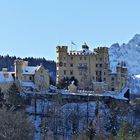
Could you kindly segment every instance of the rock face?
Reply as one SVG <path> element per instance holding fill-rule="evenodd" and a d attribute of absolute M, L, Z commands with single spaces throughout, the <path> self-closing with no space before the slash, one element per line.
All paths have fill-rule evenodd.
<path fill-rule="evenodd" d="M 115 70 L 115 66 L 117 65 L 118 61 L 125 61 L 128 67 L 128 69 L 129 75 L 133 75 L 140 74 L 140 34 L 137 34 L 126 44 L 119 45 L 118 43 L 113 44 L 110 48 L 109 50 L 110 58 L 110 62 L 111 68 L 114 72 Z"/>
<path fill-rule="evenodd" d="M 115 68 L 118 62 L 123 61 L 127 64 L 129 77 L 130 77 L 130 89 L 132 94 L 139 94 L 140 96 L 140 76 L 137 75 L 140 74 L 140 34 L 136 34 L 126 45 L 125 43 L 121 45 L 118 43 L 112 44 L 109 50 L 110 60 L 110 67 L 113 72 L 117 71 L 115 69 Z"/>

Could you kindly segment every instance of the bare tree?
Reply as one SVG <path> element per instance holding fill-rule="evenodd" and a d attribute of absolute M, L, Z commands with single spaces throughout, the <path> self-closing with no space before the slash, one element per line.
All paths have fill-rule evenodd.
<path fill-rule="evenodd" d="M 0 140 L 33 140 L 34 130 L 34 129 L 31 124 L 27 121 L 27 118 L 24 113 L 20 112 L 13 112 L 4 110 L 0 110 Z"/>

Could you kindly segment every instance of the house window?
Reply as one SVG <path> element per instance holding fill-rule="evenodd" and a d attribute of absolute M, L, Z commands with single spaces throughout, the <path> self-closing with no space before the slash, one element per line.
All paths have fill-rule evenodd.
<path fill-rule="evenodd" d="M 104 78 L 104 81 L 106 81 L 106 78 Z"/>
<path fill-rule="evenodd" d="M 112 77 L 111 80 L 114 81 L 114 77 Z"/>
<path fill-rule="evenodd" d="M 102 58 L 100 58 L 100 61 L 102 61 Z"/>

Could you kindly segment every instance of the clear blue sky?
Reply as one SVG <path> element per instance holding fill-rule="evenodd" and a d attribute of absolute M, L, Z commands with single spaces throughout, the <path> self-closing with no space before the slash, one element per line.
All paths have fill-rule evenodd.
<path fill-rule="evenodd" d="M 109 46 L 114 43 L 117 42 L 121 43 L 126 42 L 131 38 L 137 33 L 140 33 L 140 0 L 1 0 L 0 3 L 0 54 L 7 54 L 14 55 L 22 57 L 26 56 L 43 57 L 50 59 L 55 59 L 55 49 L 58 44 L 62 45 L 70 45 L 71 40 L 76 43 L 79 49 L 83 42 L 87 42 L 91 48 L 104 45 Z"/>

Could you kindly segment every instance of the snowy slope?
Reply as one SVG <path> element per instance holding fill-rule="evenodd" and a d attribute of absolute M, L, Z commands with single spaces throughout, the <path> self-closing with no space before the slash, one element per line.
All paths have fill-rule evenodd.
<path fill-rule="evenodd" d="M 118 61 L 125 61 L 128 67 L 129 75 L 133 75 L 140 74 L 140 34 L 137 34 L 126 44 L 119 45 L 118 43 L 113 44 L 110 48 L 109 50 L 110 60 L 111 69 L 114 71 L 115 69 L 116 64 L 117 66 Z"/>
<path fill-rule="evenodd" d="M 139 94 L 140 95 L 140 64 L 140 34 L 137 34 L 126 44 L 119 45 L 118 43 L 113 44 L 109 49 L 110 61 L 110 66 L 113 72 L 115 71 L 115 68 L 118 62 L 123 61 L 125 61 L 127 65 L 128 69 L 129 76 L 131 77 L 130 80 L 130 87 L 131 93 L 135 94 Z"/>

